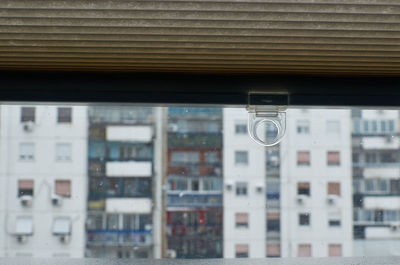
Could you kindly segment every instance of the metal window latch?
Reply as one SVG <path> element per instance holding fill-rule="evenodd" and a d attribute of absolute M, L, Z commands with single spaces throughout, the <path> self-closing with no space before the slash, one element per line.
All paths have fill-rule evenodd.
<path fill-rule="evenodd" d="M 257 143 L 264 146 L 273 146 L 279 143 L 283 138 L 286 128 L 286 110 L 289 102 L 289 98 L 287 94 L 272 94 L 250 93 L 248 99 L 248 104 L 246 108 L 248 112 L 248 131 L 251 138 Z M 266 133 L 264 137 L 258 136 L 259 126 L 263 124 L 276 127 L 276 135 L 273 137 L 268 137 Z"/>

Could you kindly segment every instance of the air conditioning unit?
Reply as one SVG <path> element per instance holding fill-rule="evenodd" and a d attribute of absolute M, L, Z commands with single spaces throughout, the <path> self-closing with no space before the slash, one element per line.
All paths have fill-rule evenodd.
<path fill-rule="evenodd" d="M 394 232 L 396 232 L 400 231 L 400 223 L 398 222 L 393 222 L 395 223 L 391 223 L 390 226 L 390 230 Z"/>
<path fill-rule="evenodd" d="M 167 249 L 165 254 L 166 258 L 175 259 L 176 257 L 176 251 L 172 249 Z"/>
<path fill-rule="evenodd" d="M 256 190 L 258 193 L 262 193 L 264 188 L 264 185 L 260 183 L 256 185 Z"/>
<path fill-rule="evenodd" d="M 32 132 L 34 129 L 35 124 L 31 121 L 30 121 L 23 123 L 23 130 L 26 132 Z"/>
<path fill-rule="evenodd" d="M 227 182 L 226 184 L 225 182 L 225 187 L 227 191 L 231 191 L 233 188 L 233 183 L 229 182 Z"/>
<path fill-rule="evenodd" d="M 327 200 L 327 204 L 330 205 L 334 205 L 336 203 L 337 197 L 336 195 L 328 195 Z"/>
<path fill-rule="evenodd" d="M 306 200 L 306 195 L 298 195 L 297 194 L 296 199 L 297 204 L 304 204 Z"/>
<path fill-rule="evenodd" d="M 63 235 L 59 237 L 60 242 L 64 244 L 68 243 L 69 241 L 69 236 L 67 235 Z"/>
<path fill-rule="evenodd" d="M 53 206 L 61 206 L 62 202 L 62 197 L 58 195 L 54 194 L 51 197 L 51 201 Z"/>
<path fill-rule="evenodd" d="M 20 201 L 22 206 L 27 207 L 31 206 L 33 198 L 32 196 L 28 195 L 24 195 L 20 197 Z"/>
<path fill-rule="evenodd" d="M 22 235 L 18 235 L 17 238 L 17 242 L 21 244 L 25 243 L 27 241 L 27 237 Z"/>

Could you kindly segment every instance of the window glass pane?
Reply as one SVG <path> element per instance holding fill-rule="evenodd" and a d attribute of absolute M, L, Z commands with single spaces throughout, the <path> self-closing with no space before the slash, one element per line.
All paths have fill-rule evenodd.
<path fill-rule="evenodd" d="M 23 122 L 27 122 L 32 121 L 30 122 L 35 122 L 35 107 L 22 107 L 21 110 L 21 117 L 20 121 Z"/>
<path fill-rule="evenodd" d="M 235 154 L 235 163 L 238 164 L 242 164 L 247 165 L 248 163 L 248 153 L 244 151 L 236 151 Z"/>
<path fill-rule="evenodd" d="M 23 161 L 33 161 L 35 157 L 35 144 L 33 143 L 21 143 L 19 149 L 19 159 Z"/>
<path fill-rule="evenodd" d="M 57 122 L 60 123 L 71 123 L 72 121 L 72 108 L 68 107 L 61 107 L 57 108 Z"/>

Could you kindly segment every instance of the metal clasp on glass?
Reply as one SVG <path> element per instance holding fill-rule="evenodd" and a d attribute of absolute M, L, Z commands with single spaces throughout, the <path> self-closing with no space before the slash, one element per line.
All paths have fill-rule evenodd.
<path fill-rule="evenodd" d="M 248 131 L 251 138 L 257 143 L 263 146 L 273 146 L 277 144 L 282 140 L 286 130 L 286 111 L 288 103 L 288 94 L 258 94 L 249 94 L 248 107 L 247 105 L 248 117 Z M 260 130 L 260 129 L 263 124 L 266 128 L 271 128 L 274 133 L 273 137 L 268 136 L 268 131 Z M 266 133 L 260 137 L 259 132 Z"/>

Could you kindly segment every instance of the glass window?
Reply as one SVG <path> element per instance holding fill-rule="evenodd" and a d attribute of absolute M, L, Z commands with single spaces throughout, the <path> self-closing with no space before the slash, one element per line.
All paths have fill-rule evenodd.
<path fill-rule="evenodd" d="M 28 195 L 33 196 L 34 194 L 34 180 L 18 180 L 18 197 L 25 196 L 23 195 Z"/>
<path fill-rule="evenodd" d="M 299 134 L 309 134 L 310 132 L 310 122 L 307 120 L 298 120 L 296 126 L 298 135 Z"/>
<path fill-rule="evenodd" d="M 218 152 L 206 152 L 205 155 L 205 162 L 208 163 L 215 163 L 219 162 Z"/>
<path fill-rule="evenodd" d="M 248 214 L 246 213 L 236 213 L 235 215 L 235 219 L 236 227 L 246 227 L 247 229 L 248 225 Z"/>
<path fill-rule="evenodd" d="M 299 244 L 298 247 L 298 257 L 310 257 L 312 256 L 311 251 L 311 245 L 309 244 Z"/>
<path fill-rule="evenodd" d="M 302 226 L 309 226 L 310 224 L 310 214 L 308 213 L 300 213 L 299 216 L 299 225 Z"/>
<path fill-rule="evenodd" d="M 390 120 L 388 121 L 389 125 L 388 123 L 389 131 L 391 133 L 395 132 L 395 130 L 394 121 L 392 120 Z"/>
<path fill-rule="evenodd" d="M 280 257 L 281 254 L 279 253 L 281 252 L 280 249 L 280 244 L 278 243 L 269 243 L 271 244 L 267 244 L 267 257 Z"/>
<path fill-rule="evenodd" d="M 57 122 L 60 123 L 71 123 L 72 121 L 72 108 L 70 107 L 61 107 L 57 108 Z"/>
<path fill-rule="evenodd" d="M 363 123 L 363 131 L 366 133 L 370 132 L 369 131 L 369 121 L 368 120 L 364 120 Z"/>
<path fill-rule="evenodd" d="M 297 184 L 297 194 L 300 195 L 305 195 L 310 196 L 310 183 L 306 182 L 301 182 Z"/>
<path fill-rule="evenodd" d="M 235 257 L 238 258 L 248 258 L 249 254 L 249 246 L 246 244 L 239 244 L 235 245 Z"/>
<path fill-rule="evenodd" d="M 342 255 L 342 248 L 341 244 L 329 244 L 329 251 L 328 255 L 331 257 L 341 257 Z"/>
<path fill-rule="evenodd" d="M 57 143 L 56 146 L 56 160 L 59 161 L 71 161 L 72 149 L 72 144 L 68 143 Z"/>
<path fill-rule="evenodd" d="M 339 166 L 340 164 L 340 153 L 336 151 L 328 151 L 327 154 L 327 162 L 328 166 Z"/>
<path fill-rule="evenodd" d="M 172 152 L 172 156 L 171 160 L 172 162 L 183 163 L 199 163 L 200 159 L 200 155 L 199 152 Z"/>
<path fill-rule="evenodd" d="M 297 165 L 298 165 L 305 166 L 303 165 L 309 166 L 310 164 L 310 152 L 308 151 L 298 151 L 297 154 Z"/>
<path fill-rule="evenodd" d="M 247 165 L 248 163 L 248 152 L 246 151 L 236 151 L 235 154 L 235 164 L 240 165 Z"/>
<path fill-rule="evenodd" d="M 24 161 L 33 161 L 35 157 L 35 144 L 33 143 L 20 143 L 19 150 L 19 160 Z"/>
<path fill-rule="evenodd" d="M 359 120 L 354 120 L 353 123 L 353 130 L 355 134 L 357 134 L 361 133 L 361 121 Z"/>
<path fill-rule="evenodd" d="M 339 212 L 332 212 L 328 213 L 328 225 L 331 227 L 340 227 L 341 225 L 341 213 Z"/>
<path fill-rule="evenodd" d="M 65 197 L 71 197 L 71 180 L 56 180 L 55 183 L 55 194 Z"/>
<path fill-rule="evenodd" d="M 341 193 L 340 188 L 340 183 L 338 182 L 329 182 L 327 186 L 327 191 L 328 195 L 336 195 L 340 196 Z"/>
<path fill-rule="evenodd" d="M 372 120 L 371 123 L 371 130 L 374 134 L 375 133 L 378 131 L 378 124 L 376 120 Z"/>
<path fill-rule="evenodd" d="M 32 121 L 30 122 L 35 122 L 35 107 L 21 107 L 21 116 L 20 121 L 23 122 L 27 122 Z"/>
<path fill-rule="evenodd" d="M 247 194 L 247 183 L 245 182 L 237 182 L 236 185 L 236 195 L 239 196 L 246 196 Z"/>
<path fill-rule="evenodd" d="M 108 214 L 106 220 L 106 225 L 107 229 L 114 230 L 118 230 L 119 228 L 119 215 L 117 214 Z"/>
<path fill-rule="evenodd" d="M 387 131 L 387 127 L 386 122 L 387 121 L 383 120 L 381 122 L 381 131 L 382 133 L 386 133 Z"/>
<path fill-rule="evenodd" d="M 247 126 L 246 121 L 242 121 L 240 122 L 236 122 L 235 127 L 235 133 L 238 134 L 242 134 L 246 135 L 247 133 Z"/>

